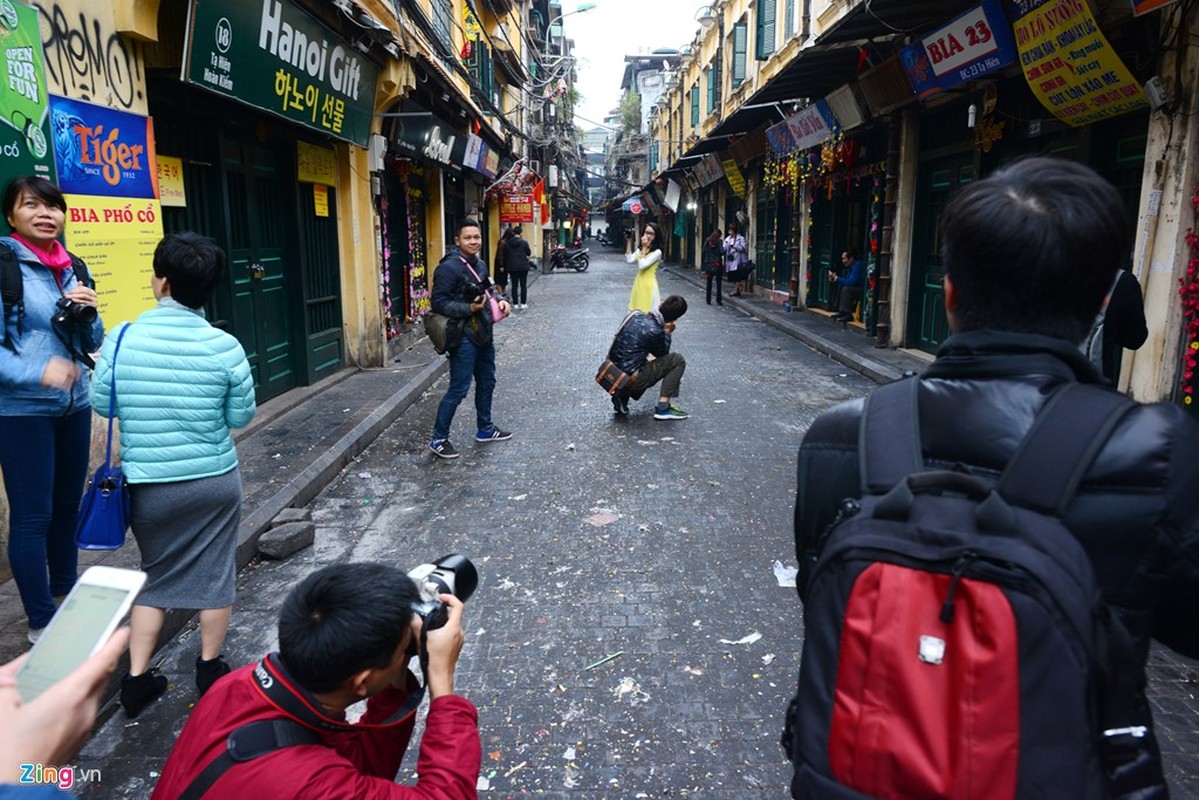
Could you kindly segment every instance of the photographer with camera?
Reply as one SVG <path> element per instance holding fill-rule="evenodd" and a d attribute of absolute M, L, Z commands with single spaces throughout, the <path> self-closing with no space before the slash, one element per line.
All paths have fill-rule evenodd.
<path fill-rule="evenodd" d="M 508 316 L 511 308 L 507 300 L 496 298 L 492 292 L 486 263 L 478 256 L 483 244 L 478 221 L 468 218 L 458 222 L 454 248 L 439 263 L 433 274 L 432 311 L 450 318 L 450 324 L 447 328 L 447 353 L 450 360 L 449 386 L 439 405 L 430 446 L 433 453 L 443 459 L 457 458 L 459 454 L 448 438 L 454 414 L 470 388 L 472 375 L 476 383 L 475 398 L 477 430 L 476 443 L 487 443 L 509 439 L 513 434 L 497 427 L 491 420 L 492 398 L 496 382 L 495 351 L 492 335 L 494 323 Z"/>
<path fill-rule="evenodd" d="M 477 713 L 471 702 L 454 693 L 454 671 L 463 643 L 463 604 L 477 584 L 477 575 L 467 559 L 452 555 L 413 570 L 420 584 L 395 567 L 366 563 L 335 564 L 312 573 L 290 592 L 279 615 L 279 651 L 220 680 L 198 703 L 169 756 L 151 800 L 248 797 L 258 800 L 396 798 L 400 800 L 474 800 L 481 758 Z M 412 788 L 394 782 L 413 730 L 416 712 L 426 689 L 430 699 L 416 770 L 419 778 Z M 425 682 L 423 690 L 408 668 L 409 658 L 419 651 Z M 366 699 L 366 711 L 355 725 L 346 722 L 346 708 Z"/>
<path fill-rule="evenodd" d="M 42 177 L 17 177 L 3 191 L 3 213 L 13 233 L 0 239 L 0 293 L 3 305 L 3 344 L 0 348 L 0 464 L 10 510 L 8 556 L 29 625 L 28 640 L 34 643 L 55 612 L 54 598 L 66 596 L 77 580 L 77 554 L 74 532 L 89 460 L 92 415 L 88 395 L 89 371 L 93 364 L 88 354 L 99 349 L 105 332 L 97 310 L 97 296 L 84 263 L 68 252 L 58 240 L 65 226 L 66 200 L 57 186 Z"/>

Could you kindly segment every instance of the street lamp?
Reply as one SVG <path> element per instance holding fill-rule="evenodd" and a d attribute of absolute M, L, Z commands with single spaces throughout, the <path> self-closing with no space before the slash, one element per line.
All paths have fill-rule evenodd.
<path fill-rule="evenodd" d="M 597 3 L 591 2 L 583 2 L 575 10 L 562 13 L 552 19 L 546 28 L 545 43 L 543 50 L 547 51 L 549 50 L 552 27 L 565 17 L 573 14 L 582 13 L 594 9 Z"/>
<path fill-rule="evenodd" d="M 714 25 L 717 19 L 712 5 L 703 5 L 697 12 L 696 19 L 700 24 L 703 30 L 707 31 Z"/>

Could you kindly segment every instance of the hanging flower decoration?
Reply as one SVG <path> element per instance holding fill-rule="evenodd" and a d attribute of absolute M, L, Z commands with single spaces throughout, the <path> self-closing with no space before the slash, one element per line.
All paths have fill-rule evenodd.
<path fill-rule="evenodd" d="M 1184 321 L 1185 345 L 1183 351 L 1181 385 L 1184 405 L 1191 405 L 1194 401 L 1196 368 L 1199 363 L 1199 236 L 1192 227 L 1186 234 L 1186 241 L 1190 250 L 1190 256 L 1184 276 L 1180 280 L 1180 296 Z M 1199 186 L 1193 190 L 1192 205 L 1199 214 Z"/>

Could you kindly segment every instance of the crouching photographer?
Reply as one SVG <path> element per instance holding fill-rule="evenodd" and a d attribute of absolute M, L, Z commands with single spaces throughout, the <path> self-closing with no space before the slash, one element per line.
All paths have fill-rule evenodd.
<path fill-rule="evenodd" d="M 454 694 L 454 671 L 463 643 L 463 602 L 476 587 L 477 575 L 467 559 L 453 555 L 414 570 L 411 577 L 394 567 L 363 563 L 338 564 L 316 571 L 293 589 L 285 601 L 279 619 L 279 651 L 218 681 L 197 705 L 169 757 L 153 796 L 154 800 L 239 797 L 267 800 L 290 798 L 437 798 L 441 800 L 475 798 L 481 755 L 476 709 L 467 699 Z M 393 782 L 412 734 L 416 711 L 426 690 L 431 698 L 417 765 L 418 782 L 412 788 Z M 366 711 L 356 725 L 346 722 L 346 708 L 366 699 Z M 422 688 L 408 666 L 410 655 L 418 650 L 426 685 Z"/>

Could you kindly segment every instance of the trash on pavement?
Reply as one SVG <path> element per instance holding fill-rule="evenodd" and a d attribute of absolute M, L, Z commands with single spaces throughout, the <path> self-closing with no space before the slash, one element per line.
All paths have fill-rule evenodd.
<path fill-rule="evenodd" d="M 779 560 L 775 560 L 773 566 L 773 571 L 780 587 L 787 587 L 796 588 L 797 567 L 785 565 Z"/>
<path fill-rule="evenodd" d="M 623 651 L 617 651 L 585 667 L 583 671 L 588 671 L 618 658 L 624 654 Z"/>
<path fill-rule="evenodd" d="M 638 683 L 631 677 L 624 677 L 613 690 L 619 703 L 623 698 L 628 697 L 630 705 L 635 705 L 650 701 L 650 695 L 642 689 Z"/>
<path fill-rule="evenodd" d="M 758 641 L 762 638 L 762 634 L 758 632 L 754 632 L 736 641 L 725 639 L 719 639 L 720 643 L 737 645 L 746 644 L 751 644 Z"/>
<path fill-rule="evenodd" d="M 610 524 L 619 519 L 619 515 L 608 512 L 594 514 L 583 519 L 583 522 L 596 527 L 601 527 Z"/>

